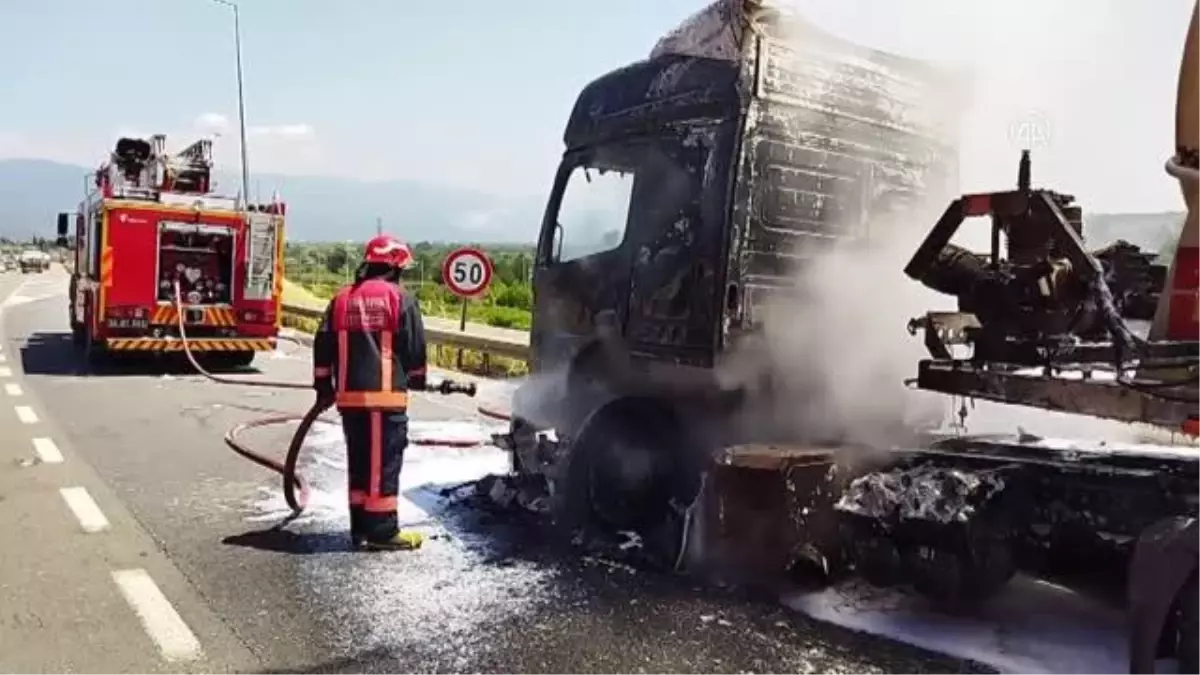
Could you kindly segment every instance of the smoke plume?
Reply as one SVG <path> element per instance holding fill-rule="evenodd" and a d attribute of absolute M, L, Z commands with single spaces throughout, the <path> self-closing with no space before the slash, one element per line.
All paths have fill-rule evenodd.
<path fill-rule="evenodd" d="M 937 194 L 887 214 L 871 214 L 870 243 L 837 247 L 794 272 L 794 292 L 770 301 L 762 334 L 736 351 L 719 372 L 727 384 L 745 386 L 755 398 L 741 421 L 755 433 L 808 442 L 832 441 L 883 448 L 905 443 L 917 428 L 948 423 L 964 401 L 906 388 L 904 379 L 915 377 L 918 360 L 929 357 L 919 335 L 911 336 L 905 330 L 908 320 L 931 310 L 955 310 L 954 299 L 936 294 L 902 274 L 903 267 L 948 203 L 948 195 Z M 1095 82 L 1101 73 L 1083 73 L 1084 80 L 1067 78 L 1065 54 L 1090 53 L 1121 24 L 1109 2 L 1086 13 L 1087 20 L 1064 32 L 1056 21 L 1029 21 L 1037 12 L 1019 3 L 966 3 L 945 15 L 945 3 L 936 3 L 924 21 L 906 2 L 900 12 L 914 19 L 897 25 L 881 19 L 887 33 L 904 33 L 909 42 L 942 46 L 942 53 L 918 55 L 970 72 L 972 93 L 957 140 L 960 156 L 958 192 L 1008 189 L 1014 184 L 1020 148 L 1033 147 L 1038 160 L 1051 169 L 1034 177 L 1060 174 L 1065 157 L 1055 157 L 1053 143 L 1066 127 L 1044 111 L 1064 109 L 1062 99 L 1078 97 L 1080 87 Z M 967 428 L 972 432 L 1029 430 L 1035 433 L 1136 441 L 1138 433 L 1128 425 L 985 402 L 968 406 Z M 954 242 L 981 251 L 986 245 L 986 228 L 971 220 Z M 882 2 L 873 10 L 862 0 L 843 10 L 861 24 L 862 16 L 889 12 Z M 1062 2 L 1054 7 L 1069 14 L 1081 5 Z M 792 3 L 803 17 L 814 1 Z M 1019 33 L 1021 47 L 1013 50 L 1012 39 Z M 954 96 L 930 96 L 928 100 L 954 100 Z"/>

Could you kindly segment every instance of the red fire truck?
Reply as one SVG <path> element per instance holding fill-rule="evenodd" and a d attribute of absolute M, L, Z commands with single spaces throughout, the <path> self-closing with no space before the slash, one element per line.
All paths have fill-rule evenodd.
<path fill-rule="evenodd" d="M 284 204 L 276 198 L 266 205 L 245 205 L 239 198 L 220 196 L 211 191 L 212 149 L 210 140 L 201 140 L 170 156 L 165 151 L 165 136 L 156 135 L 149 139 L 120 138 L 109 158 L 86 183 L 85 197 L 74 216 L 74 267 L 70 287 L 70 320 L 75 341 L 91 361 L 119 352 L 181 352 L 178 309 L 182 308 L 190 350 L 215 363 L 232 366 L 248 365 L 259 351 L 274 350 L 281 320 Z M 67 239 L 70 214 L 59 215 L 59 239 Z M 182 305 L 176 307 L 176 283 L 180 286 Z"/>

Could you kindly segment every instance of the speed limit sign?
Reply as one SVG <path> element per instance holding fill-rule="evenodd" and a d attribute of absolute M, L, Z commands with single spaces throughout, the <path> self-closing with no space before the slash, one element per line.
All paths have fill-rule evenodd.
<path fill-rule="evenodd" d="M 492 281 L 493 271 L 493 263 L 484 252 L 478 249 L 468 247 L 455 250 L 445 257 L 442 269 L 443 282 L 450 291 L 463 298 L 473 298 L 482 295 L 487 289 Z"/>

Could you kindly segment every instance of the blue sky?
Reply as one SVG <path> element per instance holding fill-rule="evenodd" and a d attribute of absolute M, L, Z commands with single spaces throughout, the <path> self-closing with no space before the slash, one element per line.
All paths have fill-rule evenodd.
<path fill-rule="evenodd" d="M 262 146 L 251 158 L 252 167 L 364 177 L 426 178 L 471 184 L 508 181 L 510 172 L 539 171 L 526 188 L 546 183 L 545 162 L 529 164 L 531 154 L 555 161 L 563 124 L 575 93 L 591 78 L 622 63 L 645 56 L 656 37 L 697 7 L 695 0 L 620 0 L 580 3 L 567 12 L 554 0 L 427 2 L 400 0 L 241 0 L 241 10 L 248 121 L 255 127 L 292 127 L 291 138 L 278 138 L 262 129 L 252 144 Z M 22 66 L 5 74 L 5 104 L 0 107 L 0 132 L 30 140 L 21 150 L 77 159 L 101 158 L 118 129 L 189 133 L 200 116 L 215 113 L 236 121 L 236 94 L 231 12 L 209 0 L 1 0 L 0 59 Z M 236 128 L 230 127 L 222 149 L 236 150 Z M 46 139 L 48 148 L 36 148 L 32 139 Z M 311 138 L 296 138 L 301 130 L 311 129 Z"/>
<path fill-rule="evenodd" d="M 408 0 L 241 0 L 252 170 L 372 179 L 415 179 L 500 193 L 543 193 L 560 150 L 561 131 L 575 94 L 590 78 L 647 54 L 657 38 L 703 4 L 703 0 L 460 0 L 456 2 L 415 2 Z M 1190 0 L 1007 0 L 794 0 L 817 23 L 861 43 L 975 69 L 979 94 L 964 133 L 963 189 L 988 189 L 1011 183 L 1016 154 L 1012 130 L 1032 125 L 1043 131 L 1034 176 L 1081 196 L 1090 210 L 1162 210 L 1179 208 L 1178 188 L 1160 170 L 1171 146 L 1175 80 Z M 1 82 L 0 157 L 33 156 L 94 165 L 120 132 L 163 132 L 178 143 L 201 133 L 219 132 L 218 159 L 225 164 L 236 159 L 236 101 L 231 12 L 209 0 L 0 0 L 0 59 L 9 64 Z"/>

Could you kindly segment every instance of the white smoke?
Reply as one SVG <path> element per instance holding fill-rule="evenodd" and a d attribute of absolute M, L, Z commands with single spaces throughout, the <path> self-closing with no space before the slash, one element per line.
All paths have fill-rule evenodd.
<path fill-rule="evenodd" d="M 959 192 L 994 191 L 1014 187 L 1020 148 L 1034 150 L 1034 183 L 1077 194 L 1089 187 L 1081 182 L 1096 171 L 1081 165 L 1080 147 L 1107 148 L 1121 129 L 1097 129 L 1094 118 L 1122 108 L 1116 92 L 1109 90 L 1107 107 L 1096 106 L 1095 92 L 1114 77 L 1110 67 L 1089 67 L 1089 56 L 1123 49 L 1123 28 L 1137 8 L 1104 0 L 1017 1 L 1004 3 L 887 2 L 880 0 L 794 0 L 791 5 L 806 19 L 858 43 L 929 60 L 971 73 L 972 93 L 958 142 L 960 151 Z M 903 442 L 903 431 L 938 418 L 945 421 L 960 402 L 949 397 L 906 390 L 902 380 L 916 375 L 917 361 L 928 356 L 919 338 L 904 332 L 908 320 L 927 311 L 954 309 L 954 299 L 932 293 L 903 275 L 902 268 L 948 203 L 941 194 L 910 210 L 871 222 L 872 240 L 867 248 L 837 248 L 796 273 L 796 296 L 774 301 L 762 339 L 750 349 L 741 349 L 721 371 L 725 379 L 743 382 L 770 372 L 773 388 L 746 422 L 794 437 L 825 438 L 877 446 Z M 972 431 L 1016 431 L 1017 426 L 1038 434 L 1133 440 L 1139 435 L 1127 425 L 1012 406 L 983 403 L 968 407 L 967 427 Z M 955 242 L 980 251 L 987 245 L 987 221 L 969 219 Z M 1169 118 L 1163 118 L 1162 133 L 1169 134 Z M 1171 104 L 1170 91 L 1163 94 L 1165 104 Z"/>

